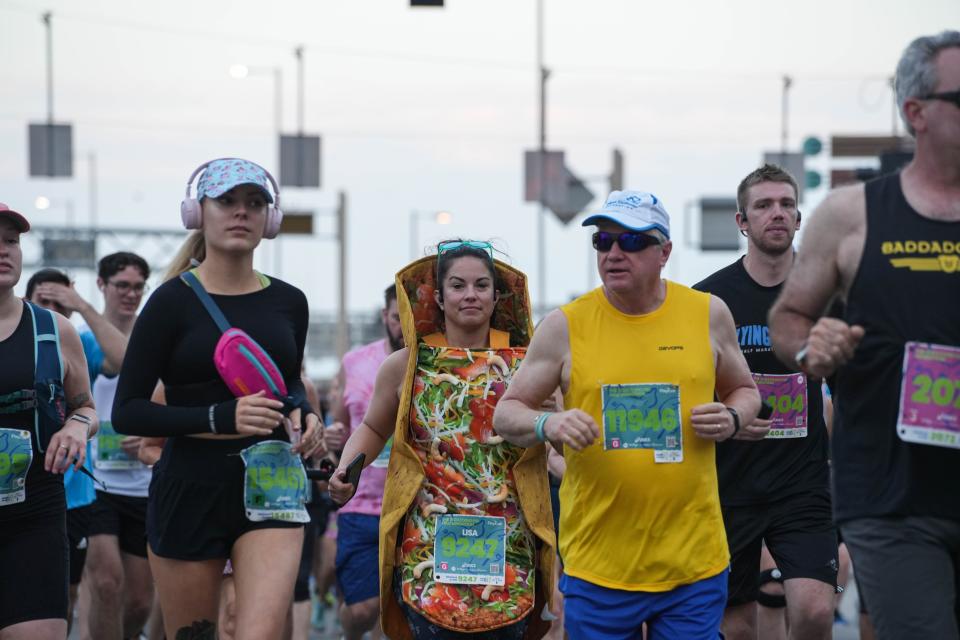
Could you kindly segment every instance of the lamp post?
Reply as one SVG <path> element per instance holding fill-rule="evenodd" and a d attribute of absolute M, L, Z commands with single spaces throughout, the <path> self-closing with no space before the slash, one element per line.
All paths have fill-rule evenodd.
<path fill-rule="evenodd" d="M 45 211 L 51 208 L 51 206 L 63 206 L 66 214 L 66 227 L 74 227 L 74 202 L 72 198 L 51 198 L 44 195 L 38 195 L 34 201 L 34 207 L 40 211 Z"/>
<path fill-rule="evenodd" d="M 233 64 L 229 70 L 230 76 L 241 81 L 251 76 L 269 77 L 273 78 L 274 92 L 274 123 L 276 152 L 274 170 L 278 171 L 281 163 L 280 152 L 280 141 L 282 133 L 283 108 L 282 95 L 282 70 L 280 66 L 268 67 L 259 67 L 242 64 Z M 279 275 L 281 268 L 281 253 L 279 248 L 271 247 L 274 265 L 273 272 Z"/>
<path fill-rule="evenodd" d="M 453 219 L 453 215 L 449 212 L 444 210 L 434 211 L 426 211 L 412 210 L 410 214 L 410 249 L 411 259 L 416 259 L 418 256 L 418 243 L 419 219 L 423 217 L 433 217 L 434 223 L 442 225 L 446 225 L 451 223 Z"/>

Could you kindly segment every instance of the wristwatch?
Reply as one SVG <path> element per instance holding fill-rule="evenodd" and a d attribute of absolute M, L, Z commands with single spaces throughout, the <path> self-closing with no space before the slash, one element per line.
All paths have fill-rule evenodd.
<path fill-rule="evenodd" d="M 733 418 L 734 426 L 734 430 L 732 435 L 731 433 L 731 438 L 737 434 L 740 429 L 740 420 L 738 412 L 734 408 L 727 406 L 726 408 Z"/>

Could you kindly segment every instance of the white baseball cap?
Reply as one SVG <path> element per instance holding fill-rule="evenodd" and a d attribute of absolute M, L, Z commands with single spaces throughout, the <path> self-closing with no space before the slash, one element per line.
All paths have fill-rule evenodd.
<path fill-rule="evenodd" d="M 609 195 L 603 207 L 598 211 L 590 215 L 583 221 L 582 226 L 596 225 L 600 220 L 609 220 L 633 231 L 647 231 L 653 229 L 659 229 L 669 240 L 670 236 L 669 215 L 658 198 L 650 193 L 639 191 L 613 191 Z"/>

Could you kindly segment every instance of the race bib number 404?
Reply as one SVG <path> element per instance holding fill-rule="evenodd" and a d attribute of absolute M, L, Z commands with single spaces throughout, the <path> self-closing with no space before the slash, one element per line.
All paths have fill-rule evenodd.
<path fill-rule="evenodd" d="M 605 385 L 601 387 L 602 396 L 603 440 L 605 450 L 653 449 L 655 462 L 683 462 L 680 392 L 678 385 L 666 383 L 635 383 L 637 384 Z"/>
<path fill-rule="evenodd" d="M 901 393 L 897 429 L 900 438 L 904 441 L 960 449 L 960 348 L 934 344 L 908 342 L 905 347 Z"/>
<path fill-rule="evenodd" d="M 807 376 L 801 373 L 782 375 L 752 373 L 764 403 L 772 408 L 771 425 L 766 438 L 773 439 L 802 438 L 808 435 Z"/>
<path fill-rule="evenodd" d="M 434 549 L 434 573 L 436 581 L 451 584 L 489 584 L 503 587 L 505 583 L 506 525 L 503 517 L 444 514 L 437 516 Z"/>

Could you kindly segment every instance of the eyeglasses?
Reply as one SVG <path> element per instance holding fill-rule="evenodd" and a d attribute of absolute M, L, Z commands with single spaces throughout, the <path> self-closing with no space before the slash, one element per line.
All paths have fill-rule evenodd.
<path fill-rule="evenodd" d="M 493 250 L 491 243 L 484 241 L 468 241 L 452 241 L 442 242 L 438 244 L 438 257 L 448 252 L 454 251 L 461 248 L 471 248 L 481 250 L 487 252 L 492 260 L 494 259 Z"/>
<path fill-rule="evenodd" d="M 939 100 L 949 102 L 960 108 L 960 90 L 946 92 L 934 93 L 922 97 L 923 100 Z"/>
<path fill-rule="evenodd" d="M 607 252 L 611 250 L 615 241 L 622 251 L 631 253 L 641 251 L 651 246 L 663 244 L 657 237 L 640 232 L 626 232 L 618 234 L 600 231 L 593 234 L 592 239 L 593 247 L 600 252 Z"/>
<path fill-rule="evenodd" d="M 149 290 L 149 286 L 144 282 L 133 284 L 123 281 L 108 281 L 107 284 L 113 286 L 120 294 L 125 294 L 131 291 L 137 294 L 142 294 Z"/>

